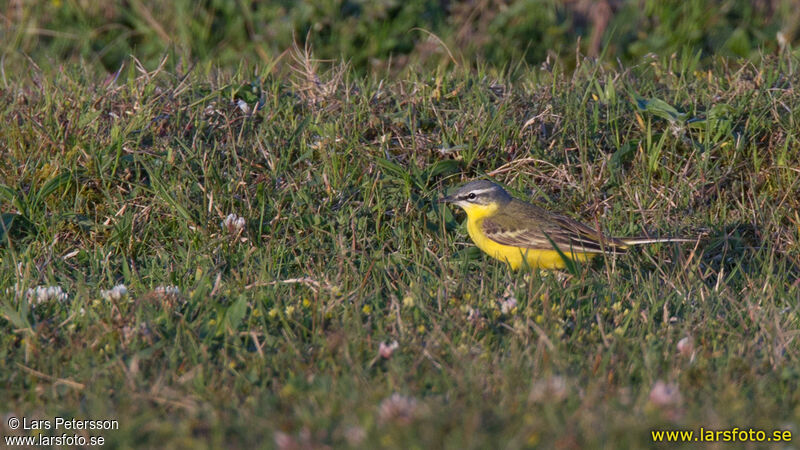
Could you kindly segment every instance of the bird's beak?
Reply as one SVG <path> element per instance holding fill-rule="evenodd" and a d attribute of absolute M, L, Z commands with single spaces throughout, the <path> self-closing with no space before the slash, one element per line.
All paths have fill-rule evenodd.
<path fill-rule="evenodd" d="M 438 203 L 451 203 L 455 200 L 454 196 L 450 195 L 452 196 L 447 196 L 443 197 L 438 200 Z"/>

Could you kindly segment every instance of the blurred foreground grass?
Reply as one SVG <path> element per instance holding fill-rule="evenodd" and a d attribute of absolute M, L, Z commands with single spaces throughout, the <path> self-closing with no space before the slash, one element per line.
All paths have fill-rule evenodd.
<path fill-rule="evenodd" d="M 101 77 L 82 65 L 66 64 L 60 73 L 41 72 L 31 65 L 5 77 L 0 95 L 0 197 L 3 223 L 0 250 L 0 414 L 31 418 L 118 418 L 122 429 L 102 433 L 112 446 L 173 447 L 332 446 L 450 448 L 648 446 L 651 428 L 747 428 L 799 430 L 798 275 L 800 248 L 797 60 L 788 55 L 735 65 L 722 60 L 705 71 L 694 52 L 644 62 L 620 72 L 585 60 L 568 76 L 558 63 L 539 69 L 518 68 L 504 76 L 487 69 L 412 70 L 396 81 L 362 77 L 338 63 L 320 65 L 298 50 L 291 58 L 294 69 L 218 71 L 202 64 L 187 73 L 127 62 L 118 76 Z M 620 234 L 705 234 L 700 245 L 662 245 L 580 267 L 578 273 L 514 273 L 471 248 L 458 217 L 433 202 L 445 188 L 489 174 L 517 194 Z M 103 292 L 118 284 L 127 286 L 127 294 Z"/>

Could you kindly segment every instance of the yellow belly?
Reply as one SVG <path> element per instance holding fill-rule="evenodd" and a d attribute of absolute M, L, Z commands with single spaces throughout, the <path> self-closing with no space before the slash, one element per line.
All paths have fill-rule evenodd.
<path fill-rule="evenodd" d="M 484 252 L 490 256 L 497 259 L 508 263 L 511 268 L 515 270 L 522 266 L 525 261 L 530 268 L 549 269 L 560 269 L 565 267 L 565 262 L 556 250 L 544 250 L 523 248 L 504 245 L 491 240 L 479 229 L 483 218 L 475 220 L 468 220 L 467 227 L 469 235 L 475 244 Z M 588 260 L 597 255 L 593 253 L 573 253 L 565 252 L 571 259 L 583 262 Z"/>

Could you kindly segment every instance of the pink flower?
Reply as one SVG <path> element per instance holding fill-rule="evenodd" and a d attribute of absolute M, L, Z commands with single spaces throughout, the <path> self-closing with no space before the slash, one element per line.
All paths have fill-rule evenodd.
<path fill-rule="evenodd" d="M 678 404 L 683 400 L 677 385 L 672 383 L 667 384 L 659 379 L 653 386 L 649 395 L 650 402 L 659 407 L 673 406 Z"/>
<path fill-rule="evenodd" d="M 357 446 L 363 442 L 366 437 L 366 432 L 361 426 L 355 425 L 347 428 L 344 433 L 346 441 L 352 446 Z"/>
<path fill-rule="evenodd" d="M 692 355 L 694 349 L 693 342 L 692 338 L 687 336 L 681 339 L 677 344 L 677 349 L 679 353 L 683 356 L 687 356 L 688 357 Z"/>
<path fill-rule="evenodd" d="M 379 406 L 378 417 L 380 422 L 385 423 L 393 422 L 402 425 L 407 425 L 414 421 L 417 417 L 419 408 L 417 400 L 413 398 L 394 393 L 393 395 L 383 400 Z"/>
<path fill-rule="evenodd" d="M 381 357 L 385 359 L 390 359 L 395 351 L 399 346 L 398 342 L 395 340 L 390 343 L 386 343 L 382 342 L 379 344 L 379 348 L 378 352 Z"/>

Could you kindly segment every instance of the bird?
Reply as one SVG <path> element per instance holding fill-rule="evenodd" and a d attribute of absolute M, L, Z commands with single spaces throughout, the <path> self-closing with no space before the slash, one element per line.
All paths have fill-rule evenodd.
<path fill-rule="evenodd" d="M 610 237 L 593 228 L 566 216 L 552 212 L 540 207 L 513 197 L 501 186 L 489 180 L 476 180 L 463 185 L 450 195 L 441 198 L 439 202 L 458 206 L 466 212 L 468 233 L 474 243 L 484 252 L 494 258 L 507 263 L 514 271 L 525 265 L 533 269 L 564 269 L 567 264 L 565 257 L 573 261 L 585 262 L 598 255 L 622 253 L 631 246 L 662 242 L 695 242 L 691 239 L 669 237 L 661 238 L 637 237 Z"/>

